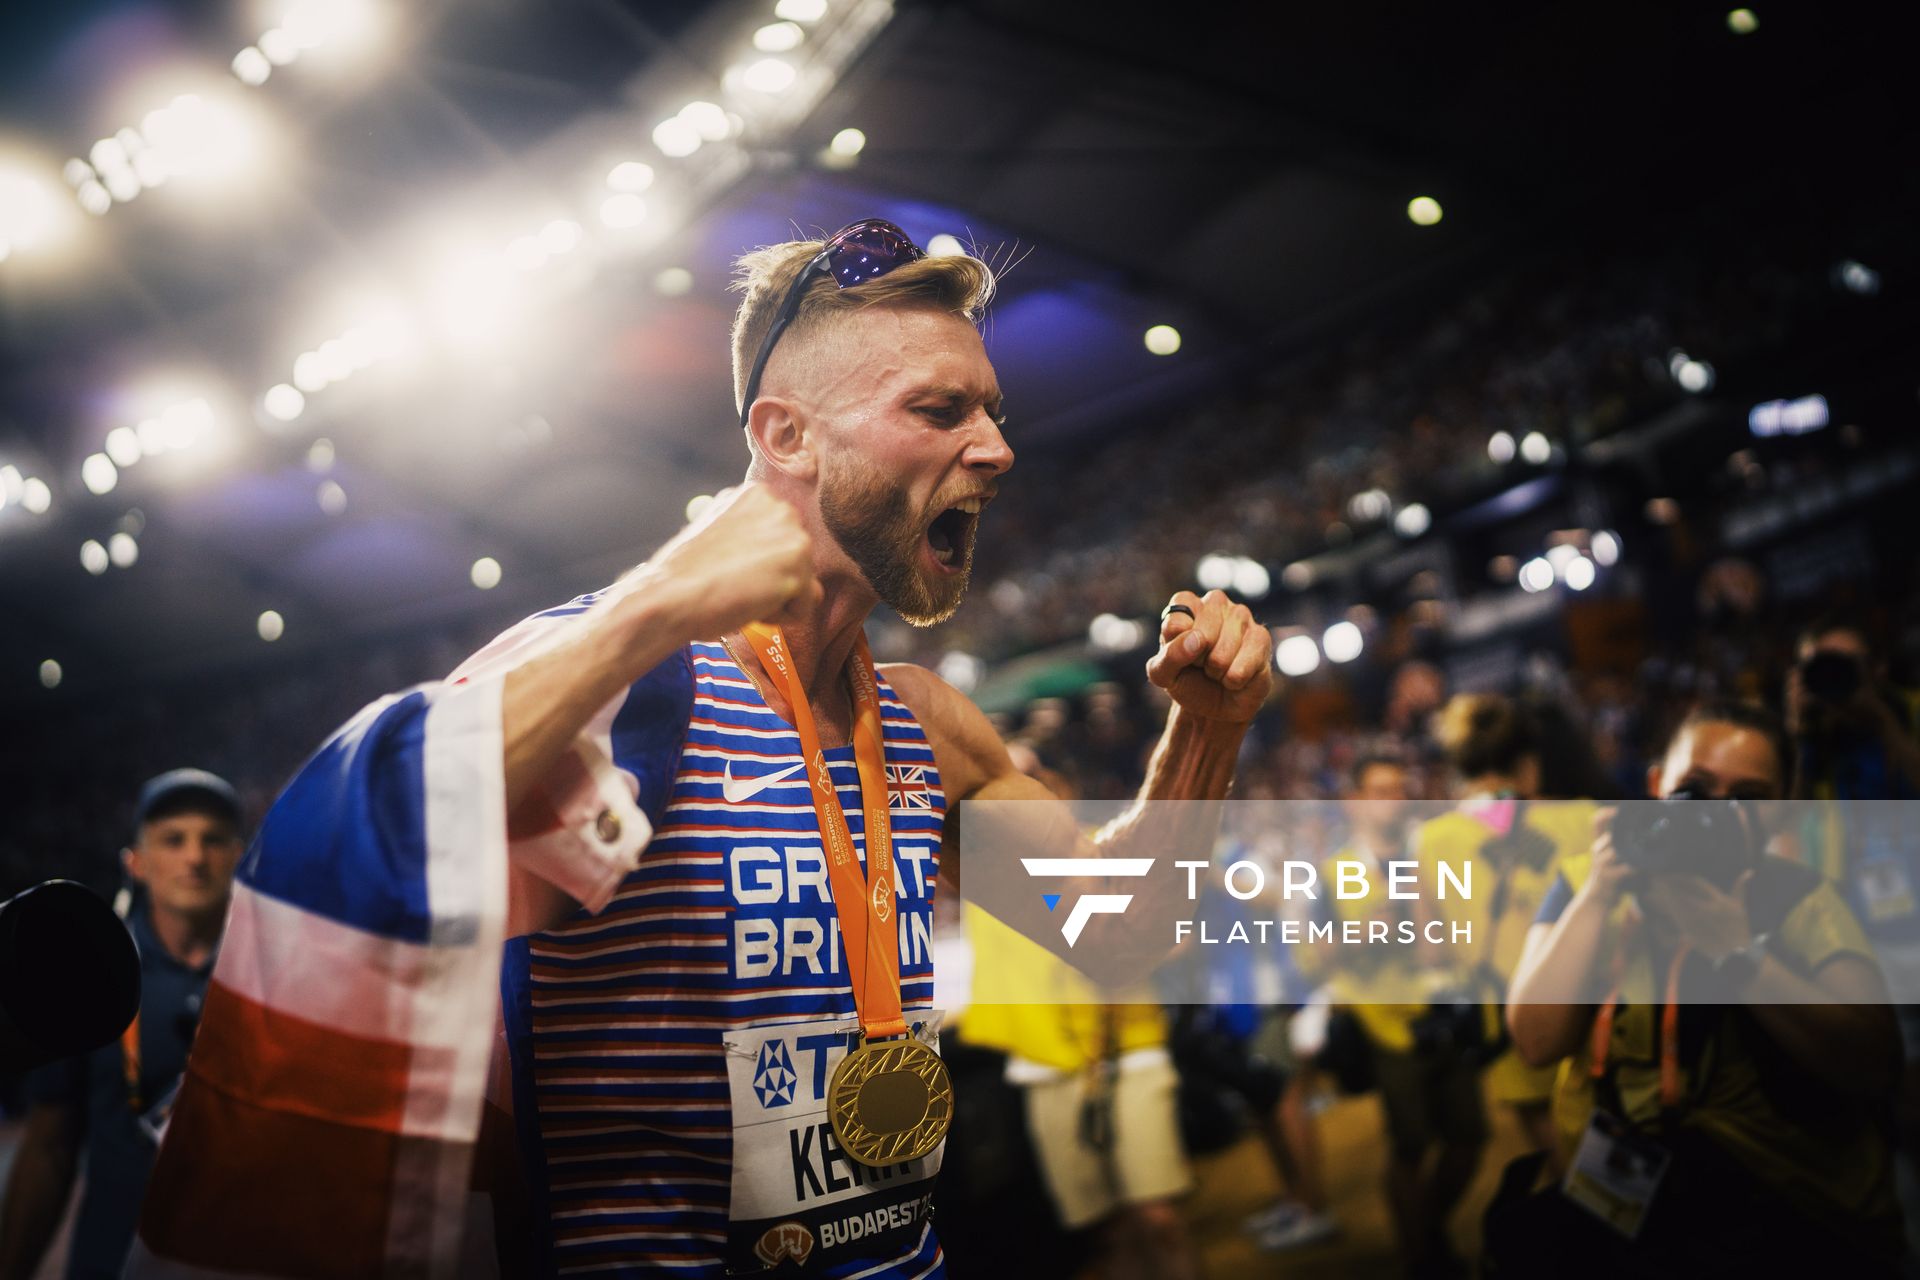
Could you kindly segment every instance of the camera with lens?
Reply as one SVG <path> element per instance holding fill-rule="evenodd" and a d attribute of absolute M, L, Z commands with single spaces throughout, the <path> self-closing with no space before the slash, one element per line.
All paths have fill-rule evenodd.
<path fill-rule="evenodd" d="M 1813 653 L 1800 664 L 1800 675 L 1803 686 L 1808 694 L 1824 703 L 1837 706 L 1849 702 L 1864 682 L 1865 673 L 1858 659 L 1846 653 L 1824 650 Z"/>
<path fill-rule="evenodd" d="M 1738 801 L 1709 799 L 1683 787 L 1661 801 L 1624 803 L 1616 812 L 1612 826 L 1612 842 L 1617 855 L 1628 865 L 1642 874 L 1675 873 L 1697 875 L 1723 889 L 1730 889 L 1737 877 L 1756 863 L 1755 837 Z"/>

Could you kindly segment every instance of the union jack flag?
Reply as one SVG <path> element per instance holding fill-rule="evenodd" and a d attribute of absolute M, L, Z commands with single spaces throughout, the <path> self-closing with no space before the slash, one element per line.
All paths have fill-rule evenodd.
<path fill-rule="evenodd" d="M 886 765 L 891 811 L 929 810 L 933 807 L 926 765 L 902 765 L 890 764 Z"/>

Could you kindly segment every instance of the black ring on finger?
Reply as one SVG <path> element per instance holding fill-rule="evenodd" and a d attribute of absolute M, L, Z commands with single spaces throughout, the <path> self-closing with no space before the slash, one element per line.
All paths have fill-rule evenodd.
<path fill-rule="evenodd" d="M 1174 613 L 1184 613 L 1191 619 L 1197 622 L 1197 616 L 1191 607 L 1179 603 L 1171 603 L 1163 609 L 1160 617 L 1163 623 Z"/>

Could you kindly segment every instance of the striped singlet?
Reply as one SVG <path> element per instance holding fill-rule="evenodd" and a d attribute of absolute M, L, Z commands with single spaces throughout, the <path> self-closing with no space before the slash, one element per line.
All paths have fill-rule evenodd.
<path fill-rule="evenodd" d="M 693 674 L 693 708 L 669 803 L 640 861 L 606 909 L 531 939 L 528 964 L 533 1090 L 541 1150 L 527 1153 L 530 1174 L 548 1209 L 550 1265 L 558 1275 L 723 1276 L 733 1141 L 722 1033 L 731 1028 L 801 1023 L 855 1013 L 797 731 L 772 712 L 721 643 L 695 643 L 686 650 Z M 897 879 L 903 1009 L 928 1011 L 933 997 L 932 903 L 946 803 L 925 733 L 885 680 L 878 681 Z M 823 1271 L 824 1276 L 914 1279 L 944 1274 L 940 1249 L 929 1225 L 905 1251 Z M 852 748 L 825 751 L 856 849 L 865 865 L 864 820 Z M 746 795 L 745 782 L 787 774 Z M 725 800 L 728 778 L 739 802 Z"/>

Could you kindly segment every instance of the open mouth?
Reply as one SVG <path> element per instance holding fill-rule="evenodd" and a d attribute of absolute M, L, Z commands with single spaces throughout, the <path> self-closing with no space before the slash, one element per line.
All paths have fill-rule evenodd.
<path fill-rule="evenodd" d="M 984 500 L 976 498 L 964 501 L 946 509 L 931 522 L 926 533 L 926 541 L 936 563 L 950 570 L 957 570 L 963 565 Z"/>

